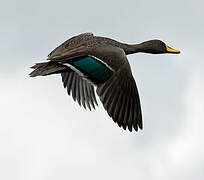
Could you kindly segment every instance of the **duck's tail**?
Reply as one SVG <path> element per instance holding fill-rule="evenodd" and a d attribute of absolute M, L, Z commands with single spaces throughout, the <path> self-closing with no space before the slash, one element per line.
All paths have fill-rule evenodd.
<path fill-rule="evenodd" d="M 56 62 L 54 62 L 50 61 L 50 62 L 41 63 L 37 63 L 33 66 L 30 68 L 34 69 L 29 75 L 30 77 L 43 76 L 54 74 L 56 74 L 64 72 L 67 70 L 67 67 L 63 65 Z"/>

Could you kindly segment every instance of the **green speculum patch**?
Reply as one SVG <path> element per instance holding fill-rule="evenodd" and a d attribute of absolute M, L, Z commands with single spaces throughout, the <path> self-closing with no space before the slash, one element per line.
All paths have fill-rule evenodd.
<path fill-rule="evenodd" d="M 71 62 L 70 64 L 76 68 L 84 74 L 93 82 L 96 84 L 99 84 L 104 82 L 112 75 L 113 71 L 104 64 L 101 62 L 91 57 L 84 57 L 82 58 L 78 58 Z"/>

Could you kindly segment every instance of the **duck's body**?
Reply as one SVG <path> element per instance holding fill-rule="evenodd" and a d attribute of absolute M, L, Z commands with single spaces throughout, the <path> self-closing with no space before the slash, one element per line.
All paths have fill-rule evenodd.
<path fill-rule="evenodd" d="M 42 76 L 53 74 L 61 73 L 63 83 L 66 88 L 69 95 L 72 92 L 73 99 L 76 100 L 86 108 L 87 105 L 90 110 L 92 105 L 95 109 L 95 104 L 97 105 L 94 89 L 94 84 L 97 88 L 96 91 L 109 115 L 120 127 L 127 128 L 131 131 L 133 127 L 137 132 L 138 128 L 142 129 L 142 116 L 139 97 L 137 89 L 126 55 L 138 52 L 154 53 L 179 53 L 179 51 L 170 48 L 160 41 L 156 40 L 148 41 L 140 44 L 132 45 L 124 44 L 108 38 L 95 36 L 91 33 L 86 33 L 74 37 L 68 40 L 58 47 L 48 55 L 49 62 L 43 63 L 39 63 L 32 67 L 35 69 L 30 75 L 32 77 L 41 75 Z"/>

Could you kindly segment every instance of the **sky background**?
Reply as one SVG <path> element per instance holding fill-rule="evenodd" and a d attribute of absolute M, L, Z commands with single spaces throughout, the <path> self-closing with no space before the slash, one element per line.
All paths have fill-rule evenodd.
<path fill-rule="evenodd" d="M 160 179 L 171 180 L 189 180 L 193 179 L 200 180 L 204 179 L 204 133 L 203 129 L 204 123 L 204 81 L 203 60 L 204 22 L 203 1 L 177 0 L 166 1 L 160 0 L 156 1 L 138 0 L 115 1 L 105 0 L 101 1 L 89 0 L 84 1 L 74 0 L 51 1 L 9 0 L 1 3 L 0 10 L 0 47 L 1 51 L 0 68 L 0 179 L 9 180 L 44 180 L 87 179 L 94 180 L 115 179 L 119 180 L 130 179 L 156 180 Z M 139 90 L 143 112 L 144 130 L 131 133 L 120 128 L 110 119 L 100 102 L 96 111 L 85 110 L 72 100 L 63 88 L 60 75 L 56 75 L 48 77 L 29 78 L 30 66 L 37 62 L 43 62 L 50 51 L 67 39 L 82 32 L 92 32 L 96 35 L 109 37 L 125 43 L 139 43 L 146 40 L 155 39 L 160 39 L 170 46 L 181 50 L 181 55 L 161 55 L 135 54 L 128 57 Z"/>

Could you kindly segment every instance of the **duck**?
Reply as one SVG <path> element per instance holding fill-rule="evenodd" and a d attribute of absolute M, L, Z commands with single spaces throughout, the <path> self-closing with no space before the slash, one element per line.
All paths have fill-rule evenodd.
<path fill-rule="evenodd" d="M 147 41 L 137 44 L 127 44 L 105 37 L 96 36 L 92 33 L 83 33 L 69 39 L 56 48 L 49 54 L 46 62 L 37 63 L 31 67 L 33 70 L 29 75 L 31 77 L 42 76 L 46 76 L 54 74 L 60 74 L 62 78 L 62 82 L 67 91 L 67 94 L 71 96 L 80 105 L 91 110 L 95 108 L 98 104 L 96 97 L 97 94 L 105 109 L 112 120 L 125 130 L 127 129 L 131 132 L 132 130 L 137 131 L 139 129 L 143 130 L 143 125 L 141 105 L 138 90 L 126 55 L 137 53 L 163 54 L 165 53 L 178 54 L 181 52 L 168 46 L 162 41 L 157 39 Z"/>

